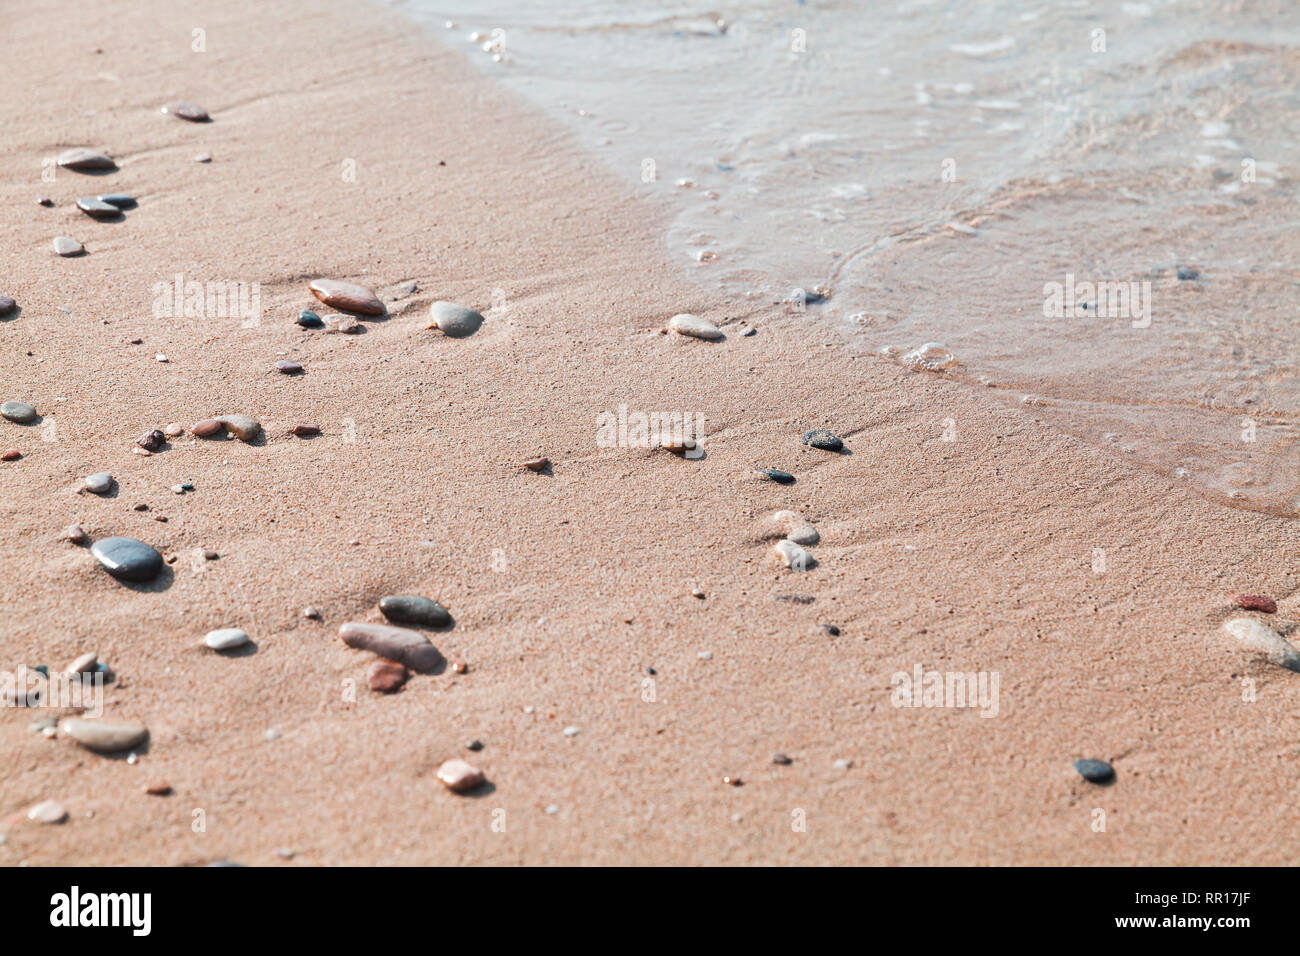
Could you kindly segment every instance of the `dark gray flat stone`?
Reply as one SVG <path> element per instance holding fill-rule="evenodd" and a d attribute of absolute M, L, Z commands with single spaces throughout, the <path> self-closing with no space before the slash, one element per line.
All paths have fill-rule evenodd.
<path fill-rule="evenodd" d="M 163 558 L 159 552 L 139 540 L 125 537 L 109 537 L 96 542 L 91 547 L 91 552 L 109 574 L 121 580 L 136 582 L 148 582 L 157 577 L 163 567 Z"/>
<path fill-rule="evenodd" d="M 396 595 L 383 598 L 379 604 L 380 611 L 389 620 L 400 623 L 421 625 L 431 627 L 444 627 L 451 623 L 451 617 L 448 611 L 435 601 L 423 596 L 411 595 Z"/>
<path fill-rule="evenodd" d="M 842 451 L 843 443 L 839 437 L 824 429 L 817 429 L 806 432 L 802 437 L 803 444 L 816 448 L 834 452 Z"/>

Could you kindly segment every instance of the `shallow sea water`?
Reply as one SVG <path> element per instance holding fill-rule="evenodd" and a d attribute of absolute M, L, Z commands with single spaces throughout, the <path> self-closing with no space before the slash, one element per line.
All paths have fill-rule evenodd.
<path fill-rule="evenodd" d="M 911 363 L 917 374 L 945 375 L 1226 504 L 1295 518 L 1300 502 L 1300 8 L 1293 0 L 1097 2 L 872 2 L 772 0 L 713 5 L 622 0 L 406 0 L 396 5 L 495 77 L 565 123 L 630 186 L 665 198 L 674 212 L 666 248 L 693 280 L 762 311 L 788 299 L 788 308 L 845 330 L 862 353 L 902 364 L 907 353 L 941 343 L 954 361 Z M 827 296 L 803 305 L 797 289 Z"/>

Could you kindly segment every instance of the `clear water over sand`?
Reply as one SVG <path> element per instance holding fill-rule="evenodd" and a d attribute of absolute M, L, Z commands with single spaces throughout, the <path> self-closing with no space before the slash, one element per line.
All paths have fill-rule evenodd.
<path fill-rule="evenodd" d="M 397 4 L 475 62 L 566 123 L 634 189 L 666 197 L 675 211 L 667 249 L 698 282 L 763 311 L 801 289 L 824 288 L 830 298 L 807 306 L 807 319 L 848 329 L 862 349 L 892 362 L 925 342 L 942 342 L 958 360 L 946 375 L 1227 504 L 1295 517 L 1300 511 L 1300 284 L 1296 158 L 1300 153 L 1300 8 L 1288 0 L 1255 3 L 1149 2 L 764 2 L 716 6 L 596 0 L 483 0 L 473 3 L 411 1 Z"/>

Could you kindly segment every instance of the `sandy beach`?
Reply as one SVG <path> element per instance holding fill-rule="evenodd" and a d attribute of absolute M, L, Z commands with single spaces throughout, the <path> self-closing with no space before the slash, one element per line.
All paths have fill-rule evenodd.
<path fill-rule="evenodd" d="M 18 306 L 0 321 L 4 400 L 31 403 L 36 422 L 0 421 L 0 446 L 22 456 L 0 464 L 0 670 L 59 669 L 89 651 L 109 668 L 101 719 L 147 726 L 135 755 L 94 753 L 48 722 L 76 716 L 73 708 L 0 707 L 0 865 L 249 865 L 1290 864 L 1300 847 L 1297 675 L 1223 632 L 1226 620 L 1249 617 L 1286 639 L 1300 616 L 1300 553 L 1293 519 L 1229 506 L 1058 428 L 1035 406 L 994 401 L 948 373 L 916 370 L 855 348 L 845 333 L 782 304 L 707 290 L 665 252 L 666 207 L 616 178 L 566 129 L 385 5 L 336 1 L 51 3 L 4 12 L 10 67 L 0 79 L 0 188 L 6 237 L 0 287 Z M 385 694 L 366 686 L 372 655 L 340 640 L 345 622 L 385 623 L 377 602 L 389 595 L 427 595 L 451 611 L 453 626 L 421 630 L 450 664 Z M 702 421 L 698 457 L 599 436 L 601 417 L 623 408 Z M 997 700 L 984 707 L 897 706 L 897 674 L 996 674 Z M 150 583 L 121 582 L 63 531 L 76 523 L 93 542 L 120 535 L 146 542 L 167 562 Z M 307 285 L 322 278 L 372 289 L 387 311 L 348 334 Z M 231 306 L 160 316 L 179 279 L 248 291 L 261 307 L 255 319 Z M 776 561 L 773 513 L 790 510 L 818 532 L 807 571 Z M 463 338 L 428 328 L 435 300 L 482 312 L 483 327 Z M 251 415 L 263 439 L 194 438 L 193 424 L 219 415 Z M 113 222 L 84 215 L 77 199 L 124 192 L 138 201 Z M 436 775 L 454 757 L 482 770 L 486 784 L 457 794 Z M 113 171 L 82 174 L 54 160 L 80 146 L 112 158 Z M 676 314 L 694 313 L 722 330 L 716 342 L 668 331 Z M 253 644 L 230 654 L 203 646 L 206 633 L 241 628 Z M 150 455 L 137 454 L 137 438 L 175 422 L 185 428 Z M 1100 787 L 1074 769 L 1084 757 L 1109 762 L 1115 780 Z M 179 99 L 202 105 L 211 122 L 188 122 L 160 108 Z M 1276 600 L 1273 614 L 1235 607 L 1239 591 Z M 842 438 L 841 453 L 803 444 L 813 428 Z M 27 817 L 44 800 L 67 811 L 56 825 Z M 109 494 L 87 492 L 86 475 L 111 472 Z M 85 245 L 76 258 L 54 254 L 58 235 Z M 295 323 L 310 308 L 325 328 Z"/>

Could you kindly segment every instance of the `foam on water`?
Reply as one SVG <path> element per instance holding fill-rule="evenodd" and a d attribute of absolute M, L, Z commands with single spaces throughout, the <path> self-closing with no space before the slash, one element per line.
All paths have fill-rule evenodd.
<path fill-rule="evenodd" d="M 1295 517 L 1300 509 L 1300 356 L 1296 332 L 1300 204 L 1294 177 L 1300 129 L 1300 8 L 1291 0 L 1225 5 L 1204 0 L 991 2 L 771 0 L 715 6 L 635 0 L 445 0 L 411 0 L 402 6 L 496 77 L 563 120 L 633 188 L 662 198 L 675 212 L 666 247 L 692 279 L 759 309 L 790 300 L 794 289 L 822 288 L 828 298 L 806 309 L 806 321 L 838 323 L 868 352 L 940 339 L 962 362 L 945 372 L 1014 407 L 1231 505 Z M 1194 267 L 1198 278 L 1180 279 L 1179 267 Z"/>

